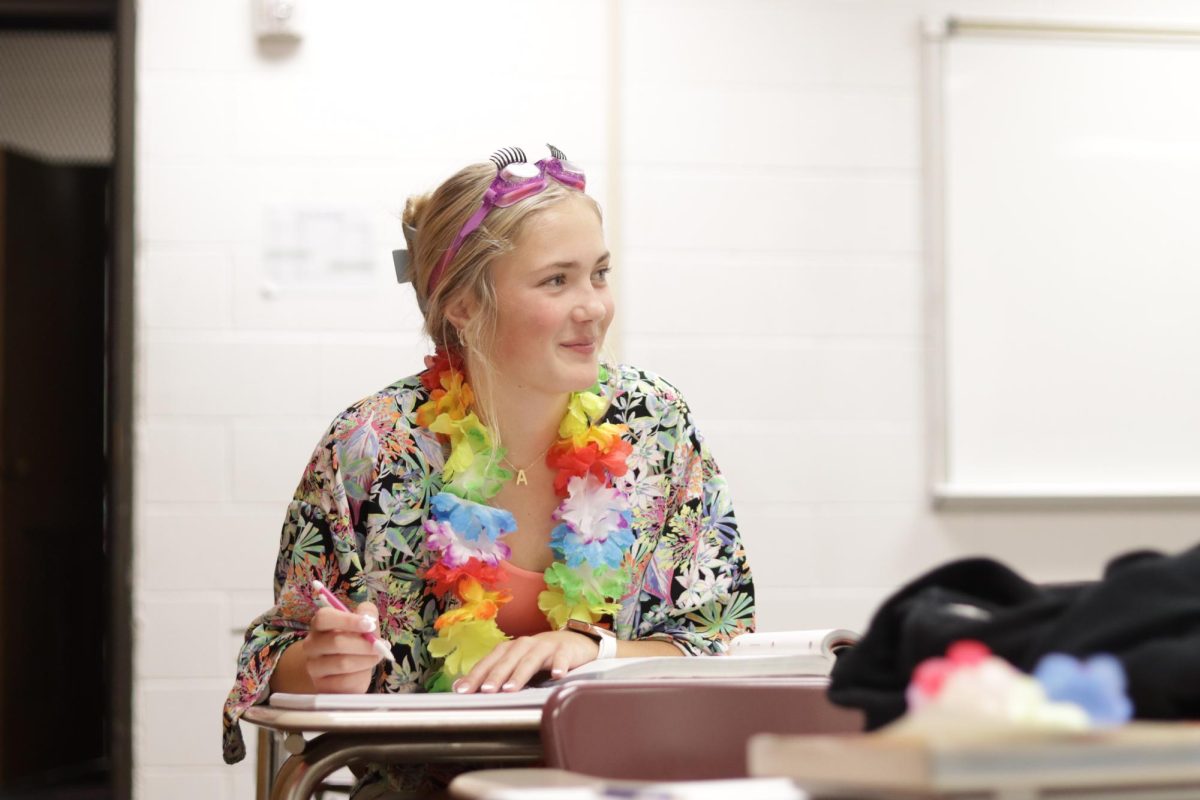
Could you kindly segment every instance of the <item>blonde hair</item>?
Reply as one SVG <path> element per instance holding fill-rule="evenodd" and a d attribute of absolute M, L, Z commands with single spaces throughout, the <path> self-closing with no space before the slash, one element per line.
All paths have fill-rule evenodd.
<path fill-rule="evenodd" d="M 479 365 L 491 370 L 492 345 L 496 336 L 497 303 L 490 265 L 500 255 L 511 252 L 529 222 L 537 213 L 572 197 L 585 198 L 602 220 L 599 203 L 582 192 L 547 178 L 546 189 L 504 209 L 492 209 L 478 229 L 469 235 L 445 269 L 430 293 L 430 276 L 468 218 L 479 208 L 497 172 L 493 163 L 474 164 L 459 170 L 431 193 L 410 197 L 404 207 L 403 224 L 416 231 L 415 240 L 404 230 L 408 240 L 409 270 L 418 302 L 425 317 L 425 331 L 437 347 L 465 361 L 468 351 Z M 446 308 L 465 293 L 478 303 L 479 313 L 459 332 L 446 315 Z"/>
<path fill-rule="evenodd" d="M 475 377 L 489 380 L 494 373 L 492 357 L 497 317 L 497 303 L 490 264 L 498 257 L 512 251 L 525 228 L 538 213 L 573 197 L 583 198 L 603 220 L 599 205 L 589 195 L 548 178 L 546 189 L 507 208 L 493 208 L 478 229 L 469 235 L 442 273 L 436 286 L 430 292 L 429 278 L 466 221 L 481 207 L 485 193 L 498 172 L 491 162 L 464 167 L 429 194 L 413 196 L 407 199 L 403 220 L 410 258 L 410 276 L 424 319 L 424 330 L 437 348 L 449 353 L 452 359 L 465 366 L 468 351 L 474 363 L 489 374 Z M 458 331 L 445 313 L 452 303 L 464 295 L 475 299 L 479 311 L 462 331 Z M 486 397 L 479 397 L 485 420 L 495 420 Z"/>

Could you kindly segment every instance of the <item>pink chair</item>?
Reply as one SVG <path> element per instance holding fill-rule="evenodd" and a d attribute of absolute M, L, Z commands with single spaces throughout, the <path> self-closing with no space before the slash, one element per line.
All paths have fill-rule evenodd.
<path fill-rule="evenodd" d="M 580 681 L 563 686 L 549 698 L 542 714 L 541 735 L 547 766 L 602 778 L 633 780 L 693 780 L 747 777 L 746 751 L 749 738 L 756 733 L 799 734 L 860 733 L 864 727 L 861 712 L 835 707 L 826 698 L 827 678 L 801 678 L 719 679 L 665 679 L 649 681 Z"/>

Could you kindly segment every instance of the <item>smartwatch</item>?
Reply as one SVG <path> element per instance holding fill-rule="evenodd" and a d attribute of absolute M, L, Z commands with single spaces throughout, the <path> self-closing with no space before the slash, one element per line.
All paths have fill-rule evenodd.
<path fill-rule="evenodd" d="M 567 621 L 566 629 L 588 636 L 596 640 L 599 648 L 596 660 L 616 658 L 617 652 L 617 637 L 613 631 L 590 623 L 575 619 L 571 619 Z"/>

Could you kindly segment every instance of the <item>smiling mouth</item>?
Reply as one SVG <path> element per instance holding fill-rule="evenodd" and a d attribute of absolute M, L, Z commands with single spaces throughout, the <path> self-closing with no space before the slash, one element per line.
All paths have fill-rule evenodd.
<path fill-rule="evenodd" d="M 581 341 L 564 343 L 562 346 L 568 349 L 582 353 L 589 353 L 595 350 L 596 344 L 595 340 L 590 340 L 586 341 Z"/>

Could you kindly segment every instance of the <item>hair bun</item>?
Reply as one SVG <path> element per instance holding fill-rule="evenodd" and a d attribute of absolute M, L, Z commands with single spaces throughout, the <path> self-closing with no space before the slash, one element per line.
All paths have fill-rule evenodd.
<path fill-rule="evenodd" d="M 431 195 L 423 194 L 410 196 L 406 201 L 405 207 L 402 217 L 402 228 L 409 251 L 415 255 L 416 239 L 416 232 L 420 229 Z"/>

